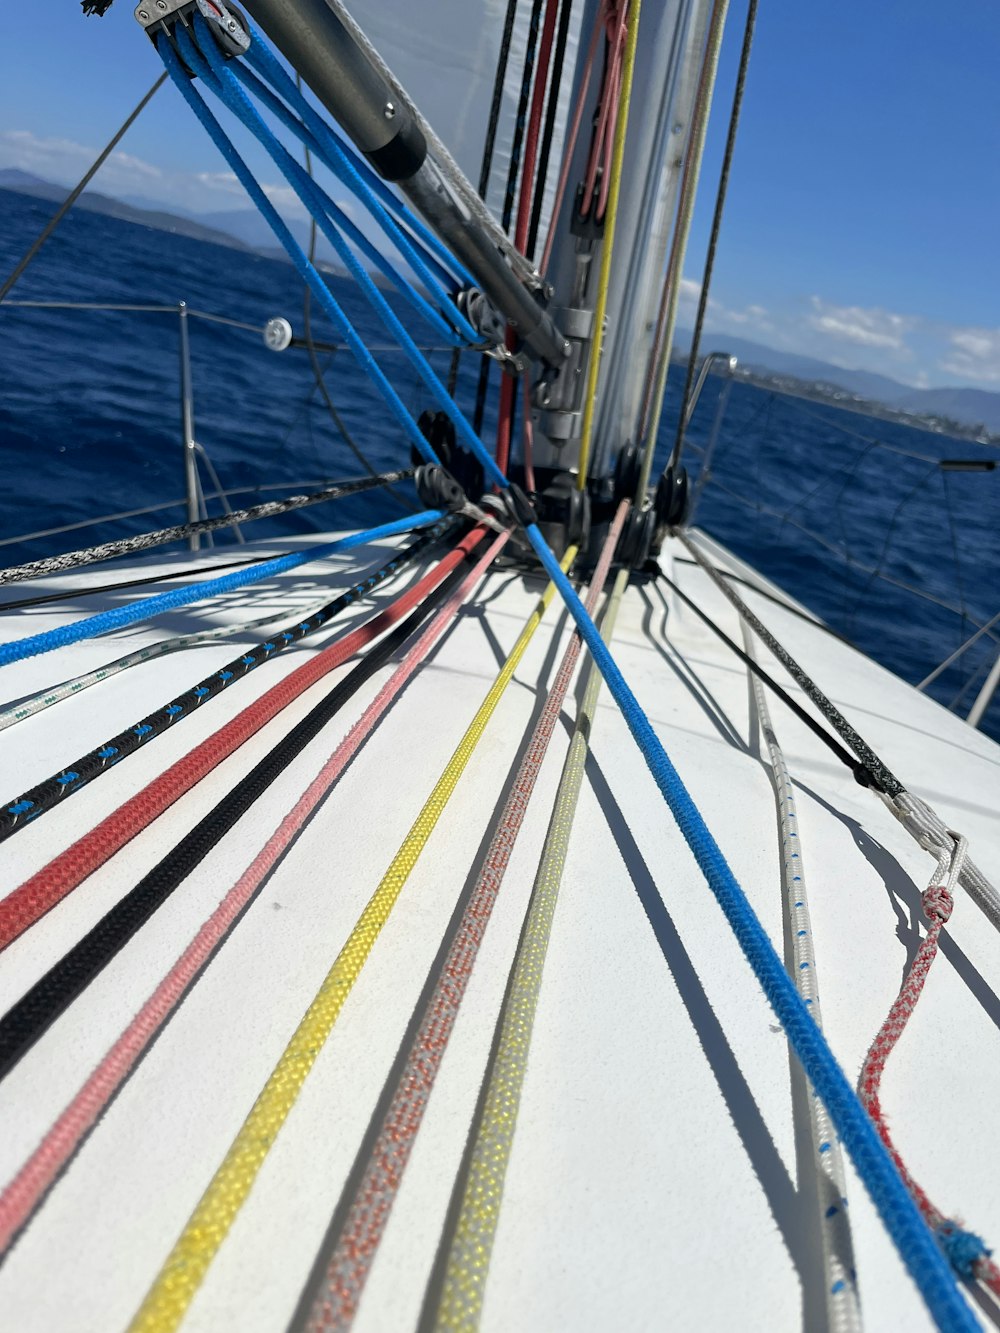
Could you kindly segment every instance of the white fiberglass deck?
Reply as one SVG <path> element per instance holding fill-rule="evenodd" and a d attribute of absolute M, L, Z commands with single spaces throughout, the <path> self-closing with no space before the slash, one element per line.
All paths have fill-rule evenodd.
<path fill-rule="evenodd" d="M 603 694 L 554 925 L 486 1295 L 483 1328 L 500 1332 L 823 1329 L 825 1320 L 807 1129 L 793 1120 L 788 1045 L 608 694 Z M 130 1320 L 534 606 L 541 584 L 509 569 L 492 574 L 343 776 L 129 1080 L 0 1267 L 0 1325 L 17 1333 L 116 1333 Z M 473 881 L 526 733 L 539 709 L 569 630 L 559 604 L 552 606 L 427 846 L 188 1314 L 185 1330 L 273 1333 L 286 1327 L 462 891 Z M 797 785 L 826 1033 L 853 1080 L 924 929 L 918 902 L 934 862 L 776 699 L 773 721 Z M 784 947 L 776 807 L 745 668 L 658 582 L 629 587 L 613 642 L 614 653 L 779 951 Z M 942 1210 L 1000 1245 L 1000 1179 L 994 1150 L 1000 1121 L 1000 937 L 961 892 L 923 999 L 885 1074 L 882 1097 L 896 1141 L 914 1174 Z M 579 693 L 576 685 L 557 728 L 354 1326 L 365 1333 L 400 1333 L 417 1325 L 542 846 Z M 346 706 L 0 1085 L 0 1181 L 7 1182 L 391 672 L 387 666 Z M 911 790 L 933 803 L 995 884 L 1000 880 L 1000 748 L 823 631 L 749 590 L 745 597 Z M 0 1010 L 5 1011 L 323 695 L 347 667 L 310 689 L 8 949 L 0 961 Z M 171 655 L 131 670 L 0 734 L 2 794 L 14 797 L 226 663 L 259 634 Z M 3 892 L 9 891 L 346 627 L 370 616 L 370 601 L 272 661 L 2 846 Z M 313 603 L 379 555 L 362 550 L 268 583 L 270 593 L 192 607 L 144 627 L 4 669 L 1 705 L 163 636 Z M 931 1321 L 851 1168 L 847 1184 L 866 1329 L 921 1330 Z M 738 639 L 736 614 L 671 543 L 661 559 L 688 593 Z M 99 596 L 0 621 L 2 638 L 18 637 L 111 604 Z M 146 562 L 24 585 L 17 596 L 137 575 Z M 371 599 L 384 606 L 423 569 L 418 562 Z M 759 660 L 801 697 L 762 647 Z"/>

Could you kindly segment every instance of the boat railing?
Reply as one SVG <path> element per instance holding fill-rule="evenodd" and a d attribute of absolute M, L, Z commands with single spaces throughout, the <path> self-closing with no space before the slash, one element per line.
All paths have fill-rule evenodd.
<path fill-rule="evenodd" d="M 692 519 L 709 485 L 724 493 L 728 500 L 760 516 L 794 528 L 805 539 L 817 545 L 853 575 L 884 584 L 901 593 L 927 603 L 959 620 L 962 639 L 956 648 L 914 685 L 923 692 L 936 685 L 935 696 L 954 712 L 964 705 L 975 686 L 982 682 L 965 720 L 978 728 L 1000 686 L 1000 611 L 988 618 L 972 612 L 965 597 L 963 571 L 948 479 L 952 473 L 997 473 L 997 459 L 947 457 L 906 448 L 840 423 L 821 408 L 851 409 L 842 403 L 808 398 L 742 372 L 741 378 L 767 393 L 766 409 L 780 397 L 783 409 L 813 417 L 826 431 L 835 431 L 861 445 L 851 458 L 839 460 L 790 504 L 782 507 L 749 488 L 745 452 L 735 476 L 727 477 L 718 462 L 720 441 L 749 443 L 749 422 L 734 428 L 728 417 L 730 397 L 737 375 L 736 359 L 717 351 L 705 356 L 685 424 L 685 449 L 693 452 Z M 957 601 L 916 583 L 887 568 L 905 506 L 937 477 L 941 481 L 940 548 L 949 552 L 954 566 Z M 848 534 L 849 514 L 840 497 L 850 497 L 852 485 L 864 460 L 876 450 L 925 467 L 915 484 L 913 475 L 899 476 L 902 492 L 888 523 L 882 548 L 873 564 L 852 550 Z M 804 518 L 804 506 L 832 481 L 841 487 L 829 512 L 836 515 L 840 536 L 835 539 Z M 686 433 L 699 398 L 711 371 L 721 380 L 715 407 L 701 445 Z M 947 679 L 957 684 L 958 673 L 971 661 L 958 690 L 950 696 L 941 692 Z M 849 619 L 840 629 L 849 631 Z"/>
<path fill-rule="evenodd" d="M 207 450 L 196 437 L 194 383 L 192 371 L 189 320 L 236 329 L 258 336 L 271 351 L 280 352 L 290 349 L 311 349 L 312 353 L 331 354 L 347 350 L 347 345 L 294 335 L 290 321 L 278 316 L 259 324 L 190 307 L 184 299 L 173 303 L 137 302 L 87 302 L 5 299 L 4 307 L 46 310 L 146 314 L 172 316 L 178 320 L 178 377 L 181 443 L 185 492 L 182 499 L 98 516 L 77 522 L 0 539 L 0 546 L 25 543 L 45 537 L 184 506 L 188 523 L 208 517 L 207 502 L 215 499 L 222 507 L 224 515 L 231 515 L 230 496 L 332 484 L 334 477 L 298 483 L 224 489 Z M 370 351 L 384 354 L 399 353 L 399 346 L 387 344 L 370 346 Z M 187 540 L 191 551 L 200 549 L 200 534 L 194 533 Z M 237 520 L 230 525 L 237 543 L 245 542 Z M 208 475 L 211 487 L 204 487 L 199 463 Z M 427 347 L 424 352 L 446 351 L 451 349 Z M 212 535 L 208 534 L 209 545 L 214 545 Z"/>

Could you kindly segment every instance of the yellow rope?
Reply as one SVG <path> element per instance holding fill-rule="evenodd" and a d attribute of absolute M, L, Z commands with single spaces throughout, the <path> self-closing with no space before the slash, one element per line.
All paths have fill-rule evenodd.
<path fill-rule="evenodd" d="M 434 1326 L 436 1333 L 475 1333 L 479 1326 L 485 1288 L 513 1140 L 546 955 L 588 751 L 589 740 L 602 681 L 601 673 L 591 660 L 583 698 L 564 767 L 500 1021 L 500 1034 L 487 1076 L 486 1094 L 478 1120 L 473 1125 L 473 1146 L 463 1190 L 460 1211 L 452 1235 Z M 629 577 L 628 569 L 618 572 L 601 628 L 603 639 L 610 641 L 620 601 Z"/>
<path fill-rule="evenodd" d="M 715 0 L 711 17 L 693 117 L 693 123 L 681 183 L 678 210 L 669 260 L 664 280 L 663 301 L 667 303 L 658 365 L 649 365 L 649 376 L 655 375 L 652 406 L 647 403 L 640 431 L 640 443 L 644 443 L 640 478 L 636 494 L 637 502 L 644 496 L 649 482 L 662 412 L 675 329 L 681 280 L 695 204 L 729 0 Z"/>
<path fill-rule="evenodd" d="M 598 291 L 594 317 L 594 334 L 588 370 L 576 485 L 582 491 L 586 484 L 595 423 L 595 404 L 609 288 L 626 134 L 630 105 L 639 23 L 641 0 L 631 0 L 628 19 L 629 27 L 623 63 L 622 81 L 611 164 L 611 180 L 605 218 L 605 226 Z"/>
<path fill-rule="evenodd" d="M 164 1264 L 130 1326 L 129 1333 L 172 1333 L 179 1325 L 246 1198 L 265 1159 L 295 1101 L 407 879 L 432 832 L 556 591 L 550 583 L 442 774 L 327 975 L 217 1171 Z M 560 565 L 568 571 L 577 551 L 571 546 Z"/>

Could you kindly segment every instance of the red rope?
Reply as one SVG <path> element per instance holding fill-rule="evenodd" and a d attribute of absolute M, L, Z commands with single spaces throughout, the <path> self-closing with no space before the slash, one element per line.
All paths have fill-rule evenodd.
<path fill-rule="evenodd" d="M 312 685 L 404 617 L 474 549 L 486 531 L 478 526 L 430 571 L 378 615 L 310 659 L 141 790 L 0 902 L 0 950 L 5 949 L 106 861 Z"/>
<path fill-rule="evenodd" d="M 426 628 L 406 656 L 235 885 L 231 889 L 96 1068 L 0 1197 L 0 1256 L 10 1245 L 165 1022 L 253 897 L 261 883 L 361 747 L 380 718 L 434 645 L 507 540 L 507 534 L 500 534 Z"/>
<path fill-rule="evenodd" d="M 603 0 L 597 12 L 586 59 L 581 78 L 569 133 L 566 138 L 562 164 L 539 272 L 545 274 L 548 269 L 556 232 L 556 224 L 564 199 L 587 98 L 599 39 L 607 19 L 608 0 Z"/>
<path fill-rule="evenodd" d="M 539 45 L 535 78 L 527 125 L 514 237 L 515 248 L 523 252 L 526 245 L 530 221 L 531 205 L 539 136 L 544 107 L 546 87 L 560 0 L 548 0 Z M 509 461 L 516 382 L 512 375 L 506 374 L 502 377 L 497 432 L 496 458 L 498 467 L 506 474 Z M 516 345 L 516 333 L 508 327 L 506 342 L 507 350 L 513 350 Z"/>
<path fill-rule="evenodd" d="M 953 899 L 948 887 L 933 884 L 922 894 L 922 907 L 929 926 L 896 999 L 870 1048 L 859 1078 L 859 1095 L 903 1181 L 928 1224 L 935 1233 L 956 1270 L 966 1279 L 975 1278 L 983 1282 L 995 1295 L 1000 1296 L 1000 1270 L 992 1261 L 981 1239 L 965 1230 L 941 1213 L 911 1174 L 891 1138 L 879 1097 L 881 1080 L 887 1060 L 901 1036 L 922 992 L 931 966 L 937 955 L 941 930 L 952 914 Z M 958 878 L 954 868 L 951 879 Z"/>

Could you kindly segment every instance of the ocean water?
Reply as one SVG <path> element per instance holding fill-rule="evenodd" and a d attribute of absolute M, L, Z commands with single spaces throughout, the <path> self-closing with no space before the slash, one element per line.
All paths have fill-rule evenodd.
<path fill-rule="evenodd" d="M 737 382 L 733 386 L 696 520 L 885 666 L 916 684 L 1000 607 L 1000 472 L 946 472 L 938 459 L 998 459 L 1000 451 Z M 36 310 L 0 305 L 0 539 L 182 498 L 176 314 Z M 281 314 L 302 332 L 302 287 L 290 264 L 86 213 L 70 213 L 11 295 L 12 299 L 177 305 L 262 325 Z M 257 333 L 190 320 L 197 437 L 207 450 L 226 489 L 341 478 L 361 471 L 316 394 L 306 353 L 271 353 Z M 328 385 L 346 425 L 377 468 L 392 468 L 409 456 L 408 444 L 346 352 L 328 358 Z M 374 492 L 253 525 L 253 536 L 367 525 L 386 516 L 386 494 Z M 2 565 L 182 520 L 181 507 L 0 548 Z M 48 217 L 52 205 L 0 189 L 0 276 L 8 272 Z M 928 692 L 966 713 L 999 647 L 985 635 Z M 720 381 L 712 379 L 690 427 L 692 472 L 712 432 Z M 368 340 L 381 345 L 385 336 L 349 282 L 335 283 L 339 302 Z M 429 404 L 412 369 L 396 351 L 383 359 L 406 403 L 418 411 Z M 684 372 L 673 366 L 659 449 L 661 465 L 672 438 Z M 465 357 L 458 398 L 468 406 L 474 396 L 475 358 Z M 1000 696 L 988 712 L 984 729 L 1000 740 Z M 450 353 L 438 349 L 430 360 L 445 375 Z M 333 339 L 332 331 L 316 320 L 315 337 Z M 220 535 L 215 552 L 232 550 L 232 538 Z M 255 502 L 250 492 L 232 499 L 234 506 Z M 495 393 L 485 423 L 491 438 Z"/>

